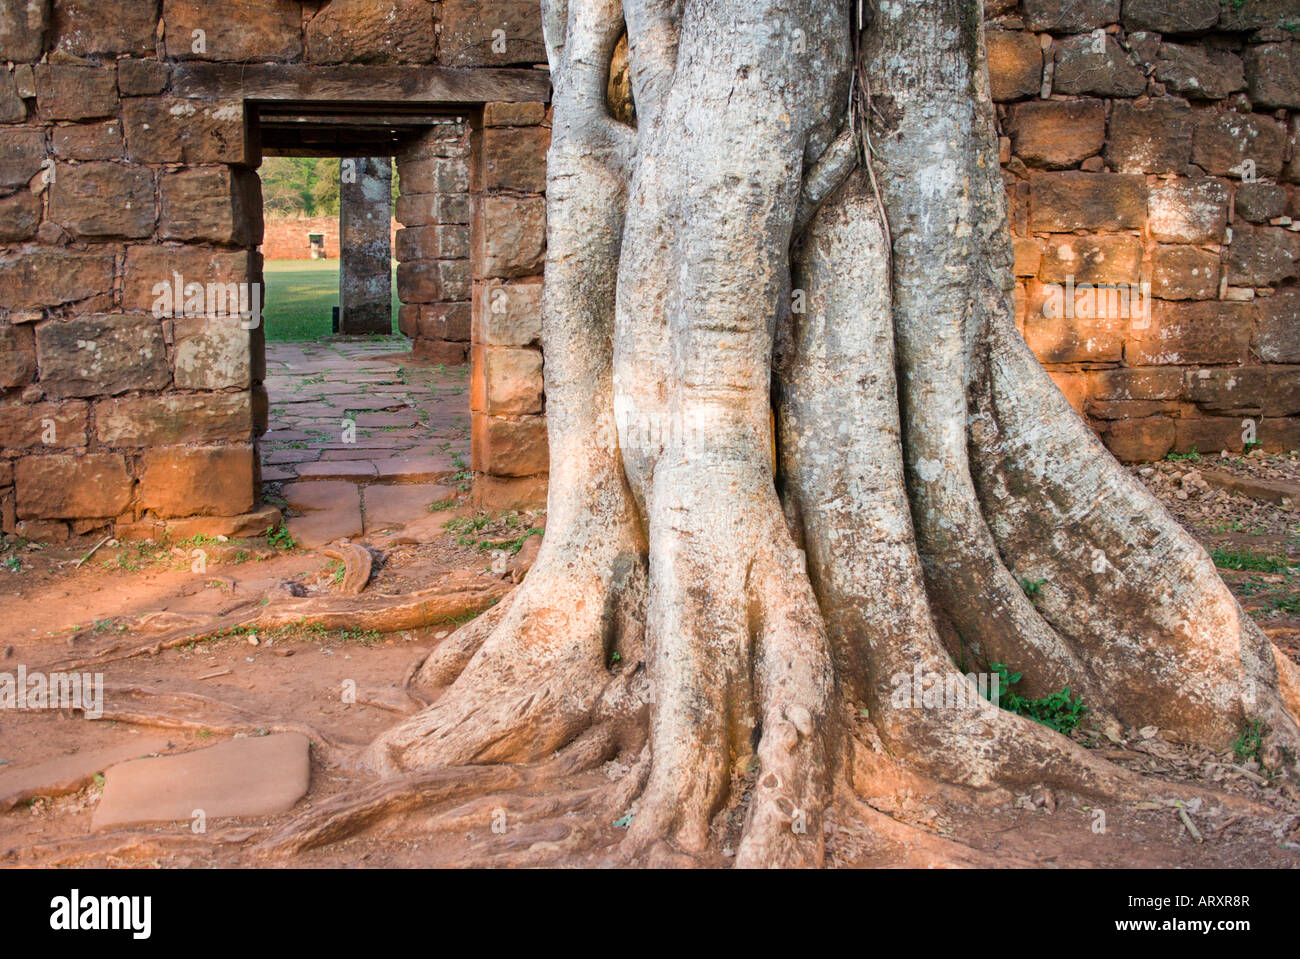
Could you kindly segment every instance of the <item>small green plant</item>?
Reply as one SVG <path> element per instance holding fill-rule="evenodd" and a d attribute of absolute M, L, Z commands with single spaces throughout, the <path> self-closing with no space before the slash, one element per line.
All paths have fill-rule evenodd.
<path fill-rule="evenodd" d="M 1210 555 L 1215 565 L 1220 568 L 1242 571 L 1250 571 L 1270 573 L 1286 572 L 1294 565 L 1284 558 L 1259 554 L 1248 550 L 1226 549 L 1214 549 Z"/>
<path fill-rule="evenodd" d="M 266 527 L 265 536 L 270 546 L 282 550 L 291 550 L 297 545 L 289 532 L 286 526 L 282 525 L 278 528 L 270 526 Z"/>
<path fill-rule="evenodd" d="M 1273 600 L 1271 605 L 1272 609 L 1294 615 L 1300 615 L 1300 596 L 1292 595 L 1290 596 L 1278 597 Z"/>
<path fill-rule="evenodd" d="M 1013 692 L 1012 688 L 1020 682 L 1023 673 L 1012 673 L 1005 664 L 992 663 L 989 668 L 998 674 L 998 698 L 988 697 L 999 707 L 1028 718 L 1063 734 L 1069 734 L 1076 726 L 1087 710 L 1080 697 L 1072 697 L 1068 686 L 1045 697 L 1033 700 Z"/>
<path fill-rule="evenodd" d="M 1254 760 L 1262 764 L 1260 757 L 1264 728 L 1261 720 L 1255 720 L 1246 724 L 1242 731 L 1232 745 L 1234 755 L 1239 762 Z"/>
<path fill-rule="evenodd" d="M 19 557 L 15 556 L 11 556 L 6 558 L 3 562 L 4 567 L 13 573 L 18 573 L 22 571 L 22 566 Z"/>
<path fill-rule="evenodd" d="M 345 577 L 346 569 L 345 564 L 338 560 L 334 560 L 328 567 L 331 581 L 335 584 L 341 583 Z"/>
<path fill-rule="evenodd" d="M 1029 598 L 1035 599 L 1041 594 L 1042 588 L 1046 581 L 1045 579 L 1033 580 L 1022 578 L 1021 583 L 1022 589 Z"/>
<path fill-rule="evenodd" d="M 1195 446 L 1187 453 L 1170 453 L 1166 455 L 1166 459 L 1170 461 L 1197 461 L 1201 458 Z"/>
<path fill-rule="evenodd" d="M 370 646 L 379 641 L 381 634 L 376 630 L 349 629 L 345 628 L 340 631 L 339 638 L 341 642 L 354 643 L 365 646 Z"/>

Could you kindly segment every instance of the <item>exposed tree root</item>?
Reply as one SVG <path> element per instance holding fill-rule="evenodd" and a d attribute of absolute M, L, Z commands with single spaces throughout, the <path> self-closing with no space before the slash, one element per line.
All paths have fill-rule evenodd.
<path fill-rule="evenodd" d="M 337 591 L 343 595 L 356 595 L 364 590 L 370 579 L 373 569 L 374 557 L 368 549 L 358 544 L 342 543 L 336 548 L 325 547 L 320 550 L 322 554 L 341 561 L 344 565 L 344 574 Z"/>
<path fill-rule="evenodd" d="M 500 764 L 432 767 L 384 779 L 334 797 L 293 820 L 257 847 L 260 854 L 271 855 L 299 852 L 350 836 L 381 820 L 422 807 L 463 801 L 487 793 L 498 793 L 588 770 L 611 756 L 618 747 L 609 729 L 596 728 L 579 738 L 551 762 L 531 767 Z"/>
<path fill-rule="evenodd" d="M 102 714 L 98 721 L 110 721 L 181 730 L 203 730 L 225 734 L 257 734 L 273 732 L 297 732 L 305 736 L 324 752 L 326 761 L 333 765 L 340 765 L 354 752 L 358 744 L 339 742 L 304 723 L 260 716 L 242 707 L 197 694 L 130 685 L 104 684 Z"/>
<path fill-rule="evenodd" d="M 174 629 L 145 644 L 109 655 L 58 662 L 52 665 L 53 669 L 74 670 L 121 661 L 143 655 L 156 655 L 164 650 L 240 632 L 265 631 L 288 628 L 350 629 L 383 633 L 397 632 L 450 622 L 488 610 L 510 592 L 511 585 L 495 578 L 474 575 L 453 578 L 444 584 L 406 595 L 370 596 L 365 599 L 333 596 L 323 597 L 268 599 L 266 606 L 255 603 L 239 607 L 238 611 L 219 618 Z"/>

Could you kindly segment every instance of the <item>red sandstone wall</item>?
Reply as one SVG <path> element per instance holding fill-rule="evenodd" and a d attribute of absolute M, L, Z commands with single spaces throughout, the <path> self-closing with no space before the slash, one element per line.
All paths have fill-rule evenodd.
<path fill-rule="evenodd" d="M 1300 150 L 1300 42 L 1300 9 L 1293 0 L 1032 0 L 986 0 L 987 46 L 1014 241 L 1018 318 L 1023 334 L 1076 408 L 1086 413 L 1113 452 L 1125 460 L 1153 460 L 1173 451 L 1241 450 L 1251 425 L 1266 449 L 1300 448 Z M 1044 307 L 1072 279 L 1075 284 L 1150 285 L 1150 311 L 1088 309 L 1088 292 L 1072 317 Z"/>
<path fill-rule="evenodd" d="M 327 259 L 339 259 L 339 217 L 276 217 L 266 220 L 261 250 L 264 260 L 302 260 L 311 259 L 307 236 L 311 233 L 323 233 Z M 399 224 L 395 219 L 392 224 L 394 250 Z"/>
<path fill-rule="evenodd" d="M 545 60 L 535 2 L 311 0 L 37 0 L 0 3 L 0 529 L 44 541 L 108 528 L 123 536 L 154 533 L 166 525 L 175 535 L 257 533 L 279 519 L 274 508 L 259 508 L 257 440 L 267 424 L 261 329 L 243 329 L 238 319 L 159 315 L 154 289 L 179 273 L 187 283 L 260 283 L 263 227 L 257 167 L 261 159 L 240 98 L 221 101 L 204 91 L 176 89 L 179 62 L 201 60 L 237 64 L 437 64 L 462 67 L 538 64 Z M 505 53 L 493 46 L 496 29 L 507 30 Z M 469 301 L 468 274 L 458 302 Z"/>

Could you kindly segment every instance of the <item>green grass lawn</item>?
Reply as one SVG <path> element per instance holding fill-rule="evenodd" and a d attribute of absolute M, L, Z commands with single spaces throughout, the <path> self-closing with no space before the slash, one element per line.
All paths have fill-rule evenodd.
<path fill-rule="evenodd" d="M 322 260 L 294 260 L 266 261 L 264 265 L 265 303 L 264 316 L 267 341 L 294 341 L 315 340 L 332 334 L 332 309 L 338 305 L 339 263 L 337 259 Z M 392 289 L 392 332 L 397 333 L 397 313 L 399 304 L 394 266 Z"/>

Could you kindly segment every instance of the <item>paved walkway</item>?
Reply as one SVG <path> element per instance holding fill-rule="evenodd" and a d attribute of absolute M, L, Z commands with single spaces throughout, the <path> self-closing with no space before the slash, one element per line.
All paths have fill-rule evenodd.
<path fill-rule="evenodd" d="M 293 513 L 303 514 L 289 520 L 290 533 L 304 545 L 313 546 L 383 527 L 401 525 L 426 513 L 430 504 L 453 496 L 469 462 L 468 366 L 442 368 L 414 359 L 405 340 L 398 337 L 334 338 L 318 341 L 268 344 L 266 383 L 270 405 L 269 429 L 262 442 L 262 482 L 281 484 L 280 495 Z"/>

